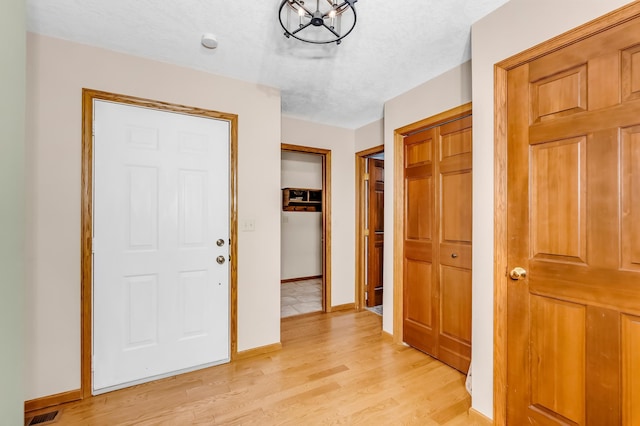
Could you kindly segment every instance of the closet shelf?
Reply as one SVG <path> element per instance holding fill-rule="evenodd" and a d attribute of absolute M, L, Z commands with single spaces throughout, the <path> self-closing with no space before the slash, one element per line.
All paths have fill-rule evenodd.
<path fill-rule="evenodd" d="M 283 211 L 296 211 L 319 212 L 322 208 L 322 189 L 294 188 L 282 188 L 283 200 Z"/>

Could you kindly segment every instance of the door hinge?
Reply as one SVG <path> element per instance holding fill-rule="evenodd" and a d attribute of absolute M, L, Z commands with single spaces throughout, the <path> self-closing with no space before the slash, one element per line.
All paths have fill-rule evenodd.
<path fill-rule="evenodd" d="M 365 229 L 364 232 L 364 236 L 367 237 L 369 236 L 369 229 Z"/>
<path fill-rule="evenodd" d="M 364 177 L 364 181 L 368 181 L 370 179 L 370 175 L 369 173 L 365 173 L 363 177 Z"/>

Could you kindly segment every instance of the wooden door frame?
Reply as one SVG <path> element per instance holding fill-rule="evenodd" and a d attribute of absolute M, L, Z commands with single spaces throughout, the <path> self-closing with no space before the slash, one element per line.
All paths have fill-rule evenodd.
<path fill-rule="evenodd" d="M 323 259 L 322 264 L 322 306 L 323 312 L 331 312 L 333 308 L 331 301 L 331 150 L 281 143 L 281 152 L 289 152 L 314 154 L 322 156 L 322 238 L 323 241 L 322 248 Z"/>
<path fill-rule="evenodd" d="M 640 16 L 640 2 L 634 2 L 611 12 L 498 63 L 494 67 L 494 204 L 494 375 L 494 424 L 506 424 L 507 402 L 507 292 L 508 281 L 507 274 L 508 267 L 507 228 L 507 139 L 507 75 L 510 70 L 614 27 Z"/>
<path fill-rule="evenodd" d="M 384 144 L 355 153 L 356 203 L 356 221 L 355 225 L 356 231 L 355 244 L 356 250 L 355 254 L 356 264 L 355 277 L 356 277 L 355 300 L 355 309 L 359 311 L 363 310 L 365 306 L 365 279 L 366 275 L 365 260 L 365 218 L 368 213 L 365 207 L 365 203 L 366 197 L 364 180 L 366 172 L 366 165 L 367 157 L 384 152 Z"/>
<path fill-rule="evenodd" d="M 404 282 L 404 226 L 405 222 L 404 163 L 404 138 L 409 135 L 435 127 L 471 114 L 472 108 L 472 102 L 462 105 L 433 116 L 394 130 L 394 229 L 393 254 L 394 287 L 393 292 L 394 296 L 393 313 L 393 342 L 399 344 L 404 342 L 403 333 Z"/>
<path fill-rule="evenodd" d="M 94 115 L 93 106 L 94 100 L 100 100 L 170 112 L 185 114 L 199 117 L 220 119 L 230 122 L 230 156 L 229 160 L 230 170 L 229 180 L 230 188 L 230 300 L 230 357 L 232 361 L 237 354 L 237 266 L 238 262 L 237 237 L 237 199 L 238 149 L 238 117 L 234 114 L 223 113 L 199 108 L 163 102 L 83 88 L 82 95 L 82 167 L 81 190 L 81 358 L 81 385 L 80 394 L 81 398 L 87 398 L 92 396 L 92 308 L 92 275 L 93 195 L 93 121 Z"/>

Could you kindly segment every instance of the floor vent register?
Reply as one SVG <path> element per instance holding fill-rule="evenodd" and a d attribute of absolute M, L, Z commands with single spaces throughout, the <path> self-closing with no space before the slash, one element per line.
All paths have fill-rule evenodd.
<path fill-rule="evenodd" d="M 46 413 L 34 416 L 31 420 L 26 423 L 26 426 L 43 425 L 49 424 L 55 422 L 58 415 L 59 411 L 54 411 L 52 412 Z"/>

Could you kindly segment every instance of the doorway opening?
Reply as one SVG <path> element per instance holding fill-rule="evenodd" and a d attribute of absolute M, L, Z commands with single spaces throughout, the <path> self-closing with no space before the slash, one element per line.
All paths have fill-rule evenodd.
<path fill-rule="evenodd" d="M 384 146 L 382 145 L 356 153 L 356 310 L 367 309 L 379 315 L 383 314 L 382 305 L 384 291 L 383 287 L 384 211 Z"/>
<path fill-rule="evenodd" d="M 281 176 L 282 198 L 281 223 L 281 318 L 295 316 L 315 312 L 331 312 L 330 221 L 331 192 L 330 187 L 331 151 L 327 150 L 293 145 L 283 144 L 281 148 Z"/>

